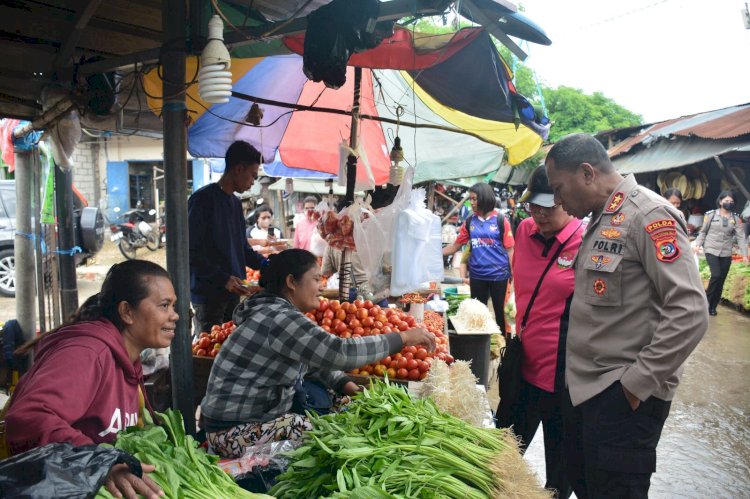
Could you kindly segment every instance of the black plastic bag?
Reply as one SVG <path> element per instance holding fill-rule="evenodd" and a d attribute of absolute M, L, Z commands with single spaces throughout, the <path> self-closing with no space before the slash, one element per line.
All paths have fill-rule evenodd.
<path fill-rule="evenodd" d="M 105 480 L 112 466 L 121 463 L 126 463 L 134 474 L 142 476 L 141 464 L 131 455 L 118 449 L 93 445 L 74 447 L 69 443 L 53 443 L 23 453 L 0 462 L 0 497 L 34 498 L 83 499 L 95 497 Z"/>
<path fill-rule="evenodd" d="M 521 379 L 521 369 L 523 358 L 523 353 L 522 344 L 519 336 L 514 335 L 510 338 L 506 339 L 506 346 L 501 349 L 501 359 L 498 369 L 500 400 L 496 414 L 496 426 L 499 428 L 505 428 L 511 426 L 514 408 L 518 401 L 520 393 Z"/>
<path fill-rule="evenodd" d="M 308 23 L 304 42 L 303 71 L 308 78 L 316 82 L 323 81 L 328 88 L 339 89 L 346 81 L 346 67 L 351 54 L 378 46 L 384 35 L 388 36 L 388 29 L 384 26 L 376 26 L 380 3 L 378 0 L 336 0 L 318 9 L 308 16 Z"/>

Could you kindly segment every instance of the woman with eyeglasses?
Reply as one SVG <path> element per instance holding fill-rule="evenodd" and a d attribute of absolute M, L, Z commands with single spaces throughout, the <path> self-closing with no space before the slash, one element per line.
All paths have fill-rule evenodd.
<path fill-rule="evenodd" d="M 709 314 L 713 316 L 718 315 L 716 309 L 720 301 L 724 283 L 730 268 L 733 248 L 735 238 L 737 239 L 744 263 L 748 263 L 748 245 L 742 220 L 734 211 L 735 203 L 734 194 L 730 191 L 722 191 L 716 201 L 717 209 L 706 212 L 701 230 L 695 242 L 696 251 L 703 250 L 711 273 L 711 277 L 706 291 L 708 302 Z"/>
<path fill-rule="evenodd" d="M 569 308 L 574 289 L 573 263 L 580 245 L 584 228 L 583 222 L 566 213 L 555 201 L 544 167 L 540 167 L 532 173 L 527 188 L 520 199 L 531 216 L 520 223 L 516 231 L 516 245 L 512 263 L 514 271 L 513 283 L 517 308 L 516 321 L 516 333 L 520 336 L 523 353 L 521 372 L 521 386 L 518 402 L 508 410 L 498 408 L 497 421 L 499 427 L 511 427 L 521 440 L 520 447 L 523 452 L 531 442 L 540 424 L 543 428 L 546 466 L 546 488 L 555 491 L 555 497 L 566 498 L 571 495 L 572 487 L 564 466 L 562 409 L 564 392 L 565 354 Z"/>
<path fill-rule="evenodd" d="M 501 332 L 505 332 L 504 302 L 506 293 L 507 283 L 511 276 L 511 261 L 513 253 L 514 239 L 509 221 L 495 209 L 496 200 L 494 191 L 490 185 L 485 183 L 477 183 L 469 189 L 469 198 L 473 213 L 464 223 L 455 242 L 443 248 L 443 256 L 454 254 L 465 244 L 470 243 L 470 254 L 468 263 L 471 297 L 485 303 L 491 298 L 496 320 Z"/>

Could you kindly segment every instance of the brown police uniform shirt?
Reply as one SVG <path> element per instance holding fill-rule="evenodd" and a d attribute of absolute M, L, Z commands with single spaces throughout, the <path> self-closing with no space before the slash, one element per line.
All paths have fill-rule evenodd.
<path fill-rule="evenodd" d="M 575 264 L 575 291 L 571 308 L 566 358 L 566 379 L 573 404 L 578 405 L 593 397 L 617 380 L 642 401 L 652 396 L 665 400 L 672 400 L 681 375 L 683 363 L 707 331 L 708 307 L 702 284 L 689 244 L 685 222 L 671 204 L 653 192 L 638 185 L 631 174 L 618 184 L 601 212 L 593 214 L 585 233 Z"/>
<path fill-rule="evenodd" d="M 696 247 L 703 247 L 704 252 L 710 254 L 722 257 L 728 257 L 732 256 L 733 246 L 735 242 L 738 244 L 740 253 L 744 256 L 748 256 L 748 251 L 744 225 L 739 215 L 733 213 L 730 217 L 726 217 L 722 216 L 719 210 L 713 210 L 706 213 L 704 217 L 704 221 L 700 232 L 695 242 Z"/>

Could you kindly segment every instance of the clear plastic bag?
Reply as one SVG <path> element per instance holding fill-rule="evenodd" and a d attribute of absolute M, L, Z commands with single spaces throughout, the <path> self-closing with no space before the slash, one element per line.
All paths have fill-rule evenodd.
<path fill-rule="evenodd" d="M 301 445 L 301 441 L 291 440 L 281 440 L 249 447 L 242 457 L 234 459 L 221 459 L 217 464 L 235 479 L 242 488 L 257 493 L 266 493 L 276 482 L 276 477 L 288 469 L 289 461 L 284 454 L 292 451 Z"/>
<path fill-rule="evenodd" d="M 392 203 L 376 212 L 367 206 L 361 206 L 359 216 L 354 217 L 354 238 L 359 258 L 363 268 L 368 277 L 369 287 L 374 296 L 386 296 L 391 283 L 392 264 L 391 260 L 393 244 L 395 233 L 394 228 L 397 215 L 409 205 L 410 195 L 414 172 L 414 168 L 408 168 L 397 194 Z"/>
<path fill-rule="evenodd" d="M 400 212 L 396 218 L 395 231 L 397 236 L 393 240 L 391 295 L 399 295 L 418 290 L 423 282 L 430 281 L 441 281 L 443 277 L 443 268 L 441 226 L 441 219 L 425 207 L 426 191 L 420 188 L 411 192 L 410 201 L 408 207 Z"/>

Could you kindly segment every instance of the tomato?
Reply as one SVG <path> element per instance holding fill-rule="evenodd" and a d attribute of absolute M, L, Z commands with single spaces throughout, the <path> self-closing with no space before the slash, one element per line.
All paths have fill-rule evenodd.
<path fill-rule="evenodd" d="M 399 359 L 397 365 L 399 369 L 406 369 L 409 359 L 407 359 L 404 357 L 403 357 Z"/>
<path fill-rule="evenodd" d="M 206 332 L 201 332 L 199 336 L 199 338 L 208 338 L 209 336 L 210 335 Z"/>
<path fill-rule="evenodd" d="M 334 312 L 340 309 L 341 307 L 341 303 L 338 301 L 340 300 L 330 300 L 329 303 L 329 308 Z"/>
<path fill-rule="evenodd" d="M 321 326 L 330 326 L 332 322 L 333 321 L 329 318 L 324 318 L 320 323 Z"/>
<path fill-rule="evenodd" d="M 199 356 L 204 357 L 208 356 L 208 352 L 205 348 L 201 348 L 196 351 L 195 355 Z"/>
<path fill-rule="evenodd" d="M 328 300 L 324 299 L 321 299 L 320 302 L 318 309 L 324 312 L 328 309 L 330 305 Z"/>
<path fill-rule="evenodd" d="M 341 320 L 339 321 L 343 321 L 345 320 L 347 315 L 345 311 L 342 309 L 340 309 L 335 312 L 335 318 Z"/>
<path fill-rule="evenodd" d="M 383 358 L 380 362 L 384 365 L 388 366 L 392 360 L 391 356 L 386 356 L 388 357 Z"/>
<path fill-rule="evenodd" d="M 323 318 L 333 319 L 335 317 L 335 313 L 333 310 L 329 309 L 327 309 L 327 310 L 323 312 Z"/>
<path fill-rule="evenodd" d="M 418 362 L 418 369 L 423 373 L 429 370 L 430 366 L 430 364 L 425 361 L 421 360 L 416 362 Z"/>
<path fill-rule="evenodd" d="M 367 317 L 363 319 L 361 319 L 361 322 L 363 327 L 371 327 L 373 326 L 375 322 L 373 318 L 371 317 Z"/>
<path fill-rule="evenodd" d="M 448 354 L 446 354 L 445 357 L 445 362 L 449 364 L 453 363 L 454 362 L 454 358 L 452 355 Z"/>
<path fill-rule="evenodd" d="M 348 328 L 346 324 L 342 322 L 340 322 L 334 327 L 334 331 L 338 334 L 344 333 Z"/>
<path fill-rule="evenodd" d="M 361 368 L 360 367 L 359 374 L 364 375 L 369 375 L 372 373 L 372 369 L 369 365 Z"/>
<path fill-rule="evenodd" d="M 392 316 L 388 317 L 388 322 L 389 322 L 395 326 L 399 326 L 398 325 L 401 321 L 399 317 L 395 315 L 390 315 Z"/>
<path fill-rule="evenodd" d="M 360 374 L 360 370 L 357 368 L 350 370 L 351 375 L 352 374 L 356 374 L 354 375 Z"/>
<path fill-rule="evenodd" d="M 371 309 L 374 305 L 372 301 L 370 300 L 365 300 L 362 306 L 366 309 Z"/>
<path fill-rule="evenodd" d="M 384 327 L 384 323 L 378 320 L 375 320 L 373 323 L 373 327 L 381 329 Z M 387 321 L 386 322 L 387 324 Z"/>
<path fill-rule="evenodd" d="M 381 330 L 377 328 L 372 328 L 370 332 L 371 335 L 377 335 L 381 334 Z"/>
<path fill-rule="evenodd" d="M 428 353 L 425 349 L 420 347 L 419 349 L 418 347 L 416 354 L 415 353 L 415 358 L 419 360 L 424 360 L 428 357 Z"/>
<path fill-rule="evenodd" d="M 356 311 L 356 317 L 360 320 L 364 320 L 365 318 L 369 318 L 369 317 L 367 309 L 361 308 Z"/>
<path fill-rule="evenodd" d="M 394 360 L 398 360 L 403 357 L 403 354 L 401 352 L 397 352 L 399 353 L 396 353 L 391 356 Z"/>
<path fill-rule="evenodd" d="M 382 312 L 380 311 L 382 310 L 380 306 L 376 305 L 373 305 L 369 310 L 369 315 L 372 317 L 377 315 Z"/>
<path fill-rule="evenodd" d="M 419 380 L 422 380 L 426 378 L 428 374 L 427 372 L 421 372 L 420 377 L 419 375 Z"/>
<path fill-rule="evenodd" d="M 213 325 L 211 328 L 211 332 L 217 332 L 221 330 L 221 326 L 219 325 Z"/>
<path fill-rule="evenodd" d="M 410 371 L 416 369 L 420 368 L 419 367 L 418 361 L 414 359 L 408 359 L 407 362 L 406 369 Z"/>
<path fill-rule="evenodd" d="M 383 334 L 387 334 L 393 332 L 392 328 L 389 326 L 384 326 L 381 330 Z"/>
<path fill-rule="evenodd" d="M 353 327 L 352 330 L 353 337 L 354 335 L 363 336 L 364 334 L 364 329 L 361 327 Z"/>
<path fill-rule="evenodd" d="M 361 327 L 361 323 L 358 319 L 354 318 L 348 323 L 351 328 Z"/>
<path fill-rule="evenodd" d="M 351 338 L 352 336 L 351 334 L 348 330 L 340 334 L 340 337 L 343 338 Z"/>
<path fill-rule="evenodd" d="M 388 368 L 386 371 L 387 376 L 391 379 L 395 379 L 397 374 L 395 369 L 391 368 Z"/>
<path fill-rule="evenodd" d="M 386 372 L 386 367 L 380 364 L 375 366 L 372 373 L 378 376 L 383 376 Z"/>
<path fill-rule="evenodd" d="M 307 318 L 314 322 L 317 322 L 318 319 L 314 313 L 309 312 L 304 315 L 307 317 Z"/>
<path fill-rule="evenodd" d="M 409 378 L 408 377 L 408 371 L 404 368 L 399 368 L 396 373 L 396 378 L 405 379 Z"/>
<path fill-rule="evenodd" d="M 219 349 L 211 349 L 210 351 L 209 349 L 208 356 L 210 357 L 214 357 L 214 358 L 218 355 Z"/>
<path fill-rule="evenodd" d="M 412 355 L 416 354 L 417 350 L 418 349 L 414 346 L 408 346 L 403 349 L 404 353 L 412 353 Z"/>
<path fill-rule="evenodd" d="M 362 308 L 364 302 L 361 300 L 358 299 L 353 302 L 353 305 L 358 309 Z"/>
<path fill-rule="evenodd" d="M 411 352 L 405 352 L 402 356 L 408 360 L 410 360 L 414 359 L 414 354 Z"/>
<path fill-rule="evenodd" d="M 201 337 L 197 343 L 200 349 L 208 349 L 211 344 L 211 340 L 207 337 Z"/>
<path fill-rule="evenodd" d="M 375 320 L 384 324 L 384 323 L 388 322 L 388 319 L 386 315 L 384 314 L 379 314 L 375 316 Z"/>
<path fill-rule="evenodd" d="M 419 370 L 417 369 L 413 369 L 408 371 L 408 375 L 407 376 L 409 380 L 418 380 L 421 374 Z"/>
<path fill-rule="evenodd" d="M 216 340 L 218 344 L 219 344 L 223 343 L 226 339 L 226 334 L 227 333 L 221 332 L 216 335 Z"/>
<path fill-rule="evenodd" d="M 388 367 L 392 369 L 398 369 L 398 360 L 391 360 Z"/>
<path fill-rule="evenodd" d="M 405 318 L 405 322 L 407 322 L 410 327 L 415 327 L 416 325 L 416 320 L 413 316 L 409 315 Z"/>
<path fill-rule="evenodd" d="M 234 326 L 234 325 L 233 321 L 230 321 L 223 323 L 221 326 L 222 329 L 230 328 L 230 327 Z"/>
<path fill-rule="evenodd" d="M 409 329 L 409 325 L 406 322 L 402 321 L 400 323 L 399 321 L 398 327 L 399 331 L 405 331 Z"/>
<path fill-rule="evenodd" d="M 323 324 L 322 329 L 329 333 L 331 333 L 331 327 L 328 325 L 324 325 Z"/>

